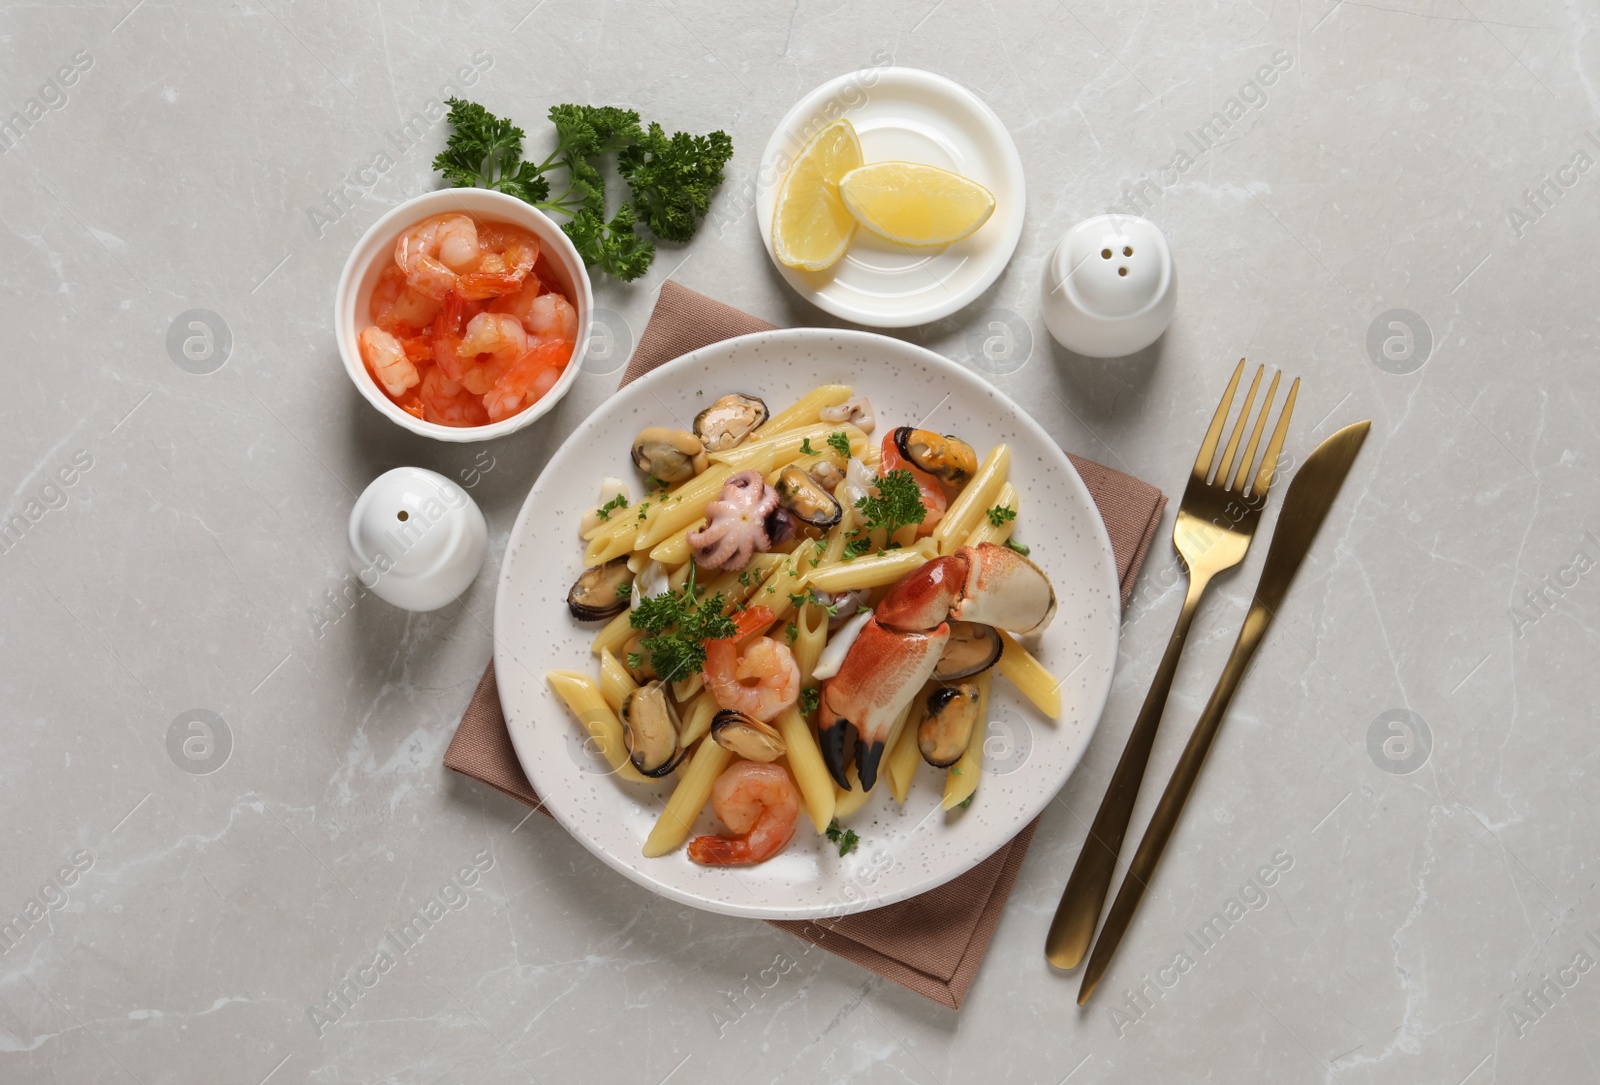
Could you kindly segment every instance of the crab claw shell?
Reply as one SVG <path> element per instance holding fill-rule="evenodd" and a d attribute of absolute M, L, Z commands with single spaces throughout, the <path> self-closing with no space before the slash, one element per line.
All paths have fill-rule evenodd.
<path fill-rule="evenodd" d="M 994 626 L 1015 633 L 1026 634 L 1043 630 L 1053 618 L 1058 603 L 1049 579 L 1035 563 L 1010 548 L 990 543 L 982 543 L 976 547 L 962 546 L 951 556 L 965 559 L 968 565 L 966 582 L 959 598 L 949 610 L 949 618 Z"/>
<path fill-rule="evenodd" d="M 925 684 L 945 649 L 950 633 L 947 623 L 926 632 L 900 632 L 880 624 L 875 618 L 869 619 L 849 651 L 837 675 L 823 683 L 819 732 L 825 764 L 838 785 L 849 790 L 846 771 L 853 752 L 862 791 L 872 790 L 885 742 L 899 713 Z"/>

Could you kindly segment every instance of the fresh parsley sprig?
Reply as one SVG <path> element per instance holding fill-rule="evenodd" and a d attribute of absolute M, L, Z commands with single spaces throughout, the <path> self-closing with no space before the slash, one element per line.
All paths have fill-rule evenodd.
<path fill-rule="evenodd" d="M 689 242 L 707 212 L 733 150 L 731 139 L 720 130 L 701 137 L 680 132 L 669 137 L 658 123 L 643 127 L 637 112 L 616 107 L 559 104 L 547 113 L 557 135 L 557 148 L 540 163 L 522 158 L 523 129 L 471 102 L 451 97 L 449 117 L 452 132 L 433 165 L 453 186 L 490 188 L 513 196 L 543 210 L 570 217 L 563 227 L 587 265 L 596 266 L 618 278 L 631 281 L 644 273 L 655 256 L 655 245 L 635 232 L 640 220 L 657 238 L 674 243 Z M 632 202 L 624 201 L 608 219 L 606 212 L 606 185 L 599 161 L 615 153 L 618 172 L 629 188 Z M 565 169 L 566 188 L 552 198 L 550 173 Z"/>
<path fill-rule="evenodd" d="M 867 530 L 883 527 L 887 538 L 891 538 L 902 527 L 923 522 L 927 514 L 916 479 L 909 469 L 899 468 L 881 477 L 876 484 L 876 494 L 869 494 L 857 500 L 855 507 L 863 512 Z"/>
<path fill-rule="evenodd" d="M 841 828 L 838 822 L 835 818 L 824 832 L 829 841 L 835 843 L 838 847 L 840 858 L 855 850 L 859 843 L 859 836 L 854 830 Z"/>
<path fill-rule="evenodd" d="M 827 439 L 827 444 L 845 460 L 849 460 L 851 456 L 851 448 L 848 435 L 842 431 L 834 431 Z"/>
<path fill-rule="evenodd" d="M 695 581 L 695 570 L 691 568 L 689 579 L 679 591 L 668 591 L 642 600 L 639 606 L 630 612 L 630 626 L 649 634 L 640 640 L 658 676 L 664 681 L 678 680 L 700 671 L 706 662 L 706 641 L 729 638 L 737 632 L 735 621 L 723 613 L 724 599 L 721 592 L 704 599 L 700 599 Z"/>
<path fill-rule="evenodd" d="M 1008 522 L 1016 520 L 1016 510 L 1003 505 L 997 505 L 987 510 L 987 517 L 992 526 L 997 528 Z"/>

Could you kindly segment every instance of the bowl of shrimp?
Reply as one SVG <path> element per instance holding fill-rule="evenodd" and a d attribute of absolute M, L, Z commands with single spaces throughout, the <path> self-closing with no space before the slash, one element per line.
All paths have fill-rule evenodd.
<path fill-rule="evenodd" d="M 458 188 L 431 192 L 402 203 L 379 219 L 359 241 L 344 267 L 336 295 L 335 326 L 346 372 L 364 397 L 383 415 L 411 432 L 447 442 L 472 442 L 498 438 L 527 426 L 553 408 L 575 381 L 585 357 L 593 301 L 589 276 L 573 245 L 555 222 L 525 202 L 489 189 Z"/>

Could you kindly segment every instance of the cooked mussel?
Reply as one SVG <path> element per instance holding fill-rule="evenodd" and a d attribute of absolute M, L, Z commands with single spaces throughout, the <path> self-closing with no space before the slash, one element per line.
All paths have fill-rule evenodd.
<path fill-rule="evenodd" d="M 925 716 L 918 729 L 918 746 L 924 760 L 935 767 L 946 768 L 955 763 L 968 748 L 974 729 L 978 725 L 979 691 L 974 684 L 963 683 L 958 685 L 938 687 L 928 695 Z"/>
<path fill-rule="evenodd" d="M 662 682 L 656 679 L 632 691 L 623 700 L 619 713 L 623 727 L 623 736 L 632 764 L 642 774 L 651 778 L 665 776 L 675 768 L 688 752 L 679 746 L 680 721 Z"/>
<path fill-rule="evenodd" d="M 797 465 L 792 464 L 782 468 L 775 487 L 780 505 L 799 520 L 824 532 L 840 522 L 843 510 L 839 502 L 808 473 Z"/>
<path fill-rule="evenodd" d="M 695 434 L 665 427 L 648 427 L 639 433 L 632 446 L 632 459 L 638 469 L 665 483 L 671 484 L 686 481 L 707 468 L 709 464 L 704 445 Z"/>
<path fill-rule="evenodd" d="M 584 570 L 570 590 L 567 599 L 569 610 L 573 617 L 581 621 L 597 621 L 612 618 L 628 607 L 634 574 L 627 566 L 627 555 Z"/>
<path fill-rule="evenodd" d="M 991 626 L 980 623 L 950 620 L 950 636 L 932 675 L 935 680 L 950 681 L 967 678 L 987 670 L 998 662 L 1003 650 L 1003 643 L 997 630 Z"/>
<path fill-rule="evenodd" d="M 710 729 L 713 740 L 729 751 L 748 760 L 766 762 L 775 760 L 786 752 L 786 745 L 777 730 L 770 725 L 737 710 L 722 709 L 713 718 Z"/>
<path fill-rule="evenodd" d="M 894 432 L 895 445 L 903 457 L 918 468 L 946 482 L 957 486 L 965 484 L 977 471 L 978 463 L 976 454 L 972 447 L 958 438 L 912 427 L 899 427 Z"/>
<path fill-rule="evenodd" d="M 720 397 L 698 414 L 694 421 L 694 432 L 708 452 L 721 452 L 736 446 L 767 421 L 769 414 L 766 404 L 759 398 L 739 393 L 731 393 Z"/>
<path fill-rule="evenodd" d="M 635 682 L 642 685 L 658 677 L 648 652 L 643 645 L 644 634 L 636 631 L 623 645 L 619 659 Z"/>

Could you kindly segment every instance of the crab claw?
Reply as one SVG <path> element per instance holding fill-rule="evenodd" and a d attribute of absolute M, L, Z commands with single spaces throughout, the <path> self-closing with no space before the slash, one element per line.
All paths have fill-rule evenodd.
<path fill-rule="evenodd" d="M 862 791 L 871 791 L 889 732 L 899 714 L 929 679 L 950 636 L 949 626 L 942 621 L 928 632 L 903 632 L 884 626 L 875 616 L 867 621 L 836 675 L 824 682 L 819 719 L 819 734 L 824 762 L 837 784 L 849 790 L 846 772 L 853 754 Z"/>
<path fill-rule="evenodd" d="M 968 566 L 966 581 L 959 597 L 949 609 L 949 618 L 994 626 L 1011 632 L 1024 634 L 1037 632 L 1045 628 L 1053 618 L 1057 604 L 1052 585 L 1042 570 L 1028 558 L 1007 547 L 983 542 L 977 547 L 962 546 L 951 556 L 965 559 Z"/>

